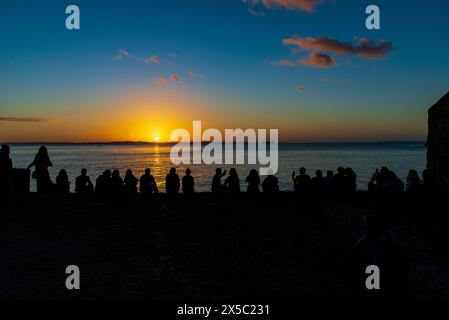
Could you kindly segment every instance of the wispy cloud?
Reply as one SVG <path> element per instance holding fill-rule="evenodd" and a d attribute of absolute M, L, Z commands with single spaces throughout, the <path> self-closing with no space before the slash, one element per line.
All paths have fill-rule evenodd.
<path fill-rule="evenodd" d="M 255 10 L 251 8 L 248 8 L 248 12 L 253 16 L 266 16 L 266 14 L 264 12 Z"/>
<path fill-rule="evenodd" d="M 172 81 L 177 82 L 179 82 L 177 83 L 181 82 L 181 78 L 178 76 L 174 74 L 172 75 L 170 76 L 172 77 L 170 77 Z"/>
<path fill-rule="evenodd" d="M 357 56 L 368 59 L 380 59 L 386 57 L 393 49 L 393 45 L 391 42 L 383 41 L 376 42 L 365 38 L 357 38 L 355 43 L 345 42 L 327 37 L 323 37 L 315 38 L 311 37 L 303 38 L 300 36 L 292 36 L 294 37 L 284 39 L 282 44 L 298 47 L 306 51 L 314 51 L 329 52 L 338 55 L 344 55 L 348 56 L 350 55 Z"/>
<path fill-rule="evenodd" d="M 273 62 L 274 65 L 282 67 L 288 67 L 293 68 L 297 67 L 297 64 L 293 61 L 285 59 L 284 59 L 282 60 L 281 60 Z"/>
<path fill-rule="evenodd" d="M 155 55 L 153 55 L 143 61 L 148 64 L 149 63 L 159 63 L 161 62 L 161 58 Z"/>
<path fill-rule="evenodd" d="M 116 55 L 113 58 L 113 60 L 121 60 L 127 57 L 131 57 L 131 56 L 128 51 L 121 49 L 119 50 L 118 50 Z"/>
<path fill-rule="evenodd" d="M 0 122 L 16 122 L 35 123 L 42 123 L 50 121 L 48 120 L 50 119 L 43 118 L 25 117 L 0 117 Z"/>
<path fill-rule="evenodd" d="M 169 80 L 162 76 L 158 76 L 153 79 L 153 82 L 155 85 L 160 87 L 168 85 L 170 82 Z"/>
<path fill-rule="evenodd" d="M 181 82 L 181 78 L 177 75 L 173 74 L 168 78 L 167 78 L 163 76 L 158 76 L 153 79 L 153 82 L 156 86 L 161 87 L 169 85 L 171 83 L 179 83 Z"/>
<path fill-rule="evenodd" d="M 272 8 L 282 8 L 288 10 L 297 10 L 312 13 L 314 12 L 317 5 L 323 4 L 331 1 L 327 0 L 243 0 L 243 2 L 252 5 L 261 4 L 267 8 L 271 9 Z"/>
<path fill-rule="evenodd" d="M 304 65 L 305 66 L 310 66 L 318 68 L 326 68 L 334 66 L 336 62 L 334 58 L 324 53 L 314 52 L 312 52 L 309 56 L 300 60 L 300 64 Z"/>

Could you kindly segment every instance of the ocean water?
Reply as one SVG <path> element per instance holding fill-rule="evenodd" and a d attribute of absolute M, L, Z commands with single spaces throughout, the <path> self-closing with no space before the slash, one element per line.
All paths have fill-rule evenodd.
<path fill-rule="evenodd" d="M 307 167 L 308 174 L 313 176 L 318 168 L 323 170 L 324 175 L 327 170 L 336 170 L 338 166 L 351 167 L 356 172 L 358 189 L 365 190 L 373 173 L 378 168 L 385 166 L 394 171 L 405 182 L 409 170 L 414 169 L 421 173 L 426 165 L 426 149 L 423 142 L 414 143 L 386 143 L 332 144 L 279 144 L 279 169 L 277 174 L 281 190 L 286 191 L 292 191 L 291 175 L 293 171 L 298 172 L 300 167 Z M 171 145 L 109 145 L 84 145 L 48 145 L 49 154 L 54 166 L 50 170 L 50 174 L 54 182 L 59 169 L 66 169 L 72 183 L 71 188 L 73 192 L 75 179 L 79 174 L 82 168 L 88 168 L 88 174 L 93 182 L 106 169 L 119 169 L 123 178 L 126 169 L 132 169 L 135 175 L 139 178 L 147 167 L 151 168 L 161 191 L 165 190 L 165 176 L 169 169 L 173 166 L 170 160 Z M 16 168 L 26 168 L 32 161 L 40 145 L 11 145 L 11 157 Z M 210 191 L 211 180 L 217 166 L 203 165 L 189 165 L 195 178 L 195 189 L 200 192 Z M 219 165 L 224 169 L 236 168 L 239 174 L 242 190 L 246 190 L 245 179 L 250 169 L 259 167 L 252 165 Z M 177 166 L 178 174 L 183 176 L 186 166 Z M 31 181 L 31 189 L 35 192 L 35 180 Z"/>

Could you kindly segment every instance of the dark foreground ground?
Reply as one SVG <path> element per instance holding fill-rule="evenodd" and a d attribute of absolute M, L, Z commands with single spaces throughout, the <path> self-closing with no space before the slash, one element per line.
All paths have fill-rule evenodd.
<path fill-rule="evenodd" d="M 0 299 L 80 299 L 84 300 L 123 299 L 174 300 L 178 301 L 269 300 L 368 300 L 374 298 L 361 284 L 350 280 L 341 269 L 338 261 L 363 233 L 360 220 L 367 212 L 381 215 L 398 239 L 411 264 L 404 289 L 399 296 L 404 299 L 436 300 L 449 298 L 449 259 L 448 204 L 444 196 L 430 200 L 414 196 L 382 197 L 361 193 L 349 199 L 299 199 L 293 194 L 281 194 L 276 198 L 242 196 L 217 198 L 209 194 L 200 194 L 190 197 L 169 197 L 165 195 L 149 198 L 108 199 L 94 196 L 41 196 L 34 194 L 2 198 L 0 218 Z M 76 264 L 81 270 L 81 291 L 68 291 L 65 287 L 65 267 Z"/>

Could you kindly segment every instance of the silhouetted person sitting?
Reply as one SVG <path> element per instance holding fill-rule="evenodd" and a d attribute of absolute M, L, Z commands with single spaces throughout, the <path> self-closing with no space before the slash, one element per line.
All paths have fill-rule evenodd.
<path fill-rule="evenodd" d="M 8 145 L 3 145 L 1 146 L 0 155 L 0 194 L 6 194 L 11 192 L 11 177 L 13 166 L 12 161 L 10 158 L 10 149 Z"/>
<path fill-rule="evenodd" d="M 175 168 L 171 168 L 165 179 L 166 183 L 166 193 L 169 194 L 176 194 L 179 192 L 180 188 L 180 179 L 178 175 L 177 173 L 176 175 L 176 170 Z"/>
<path fill-rule="evenodd" d="M 212 185 L 211 190 L 213 194 L 223 194 L 224 192 L 224 187 L 221 182 L 221 178 L 225 176 L 227 171 L 222 172 L 222 170 L 221 168 L 217 168 L 216 170 L 216 174 L 214 176 L 212 181 Z"/>
<path fill-rule="evenodd" d="M 129 168 L 126 172 L 124 180 L 124 190 L 127 195 L 137 194 L 137 185 L 139 181 L 133 174 L 132 170 L 130 169 Z"/>
<path fill-rule="evenodd" d="M 229 194 L 235 194 L 240 193 L 240 181 L 237 172 L 235 168 L 231 168 L 229 172 L 229 176 L 225 179 L 224 183 L 225 187 L 225 192 Z"/>
<path fill-rule="evenodd" d="M 191 170 L 187 168 L 185 172 L 185 176 L 182 179 L 182 192 L 185 194 L 193 194 L 194 192 L 194 178 L 195 177 L 191 176 Z"/>
<path fill-rule="evenodd" d="M 278 193 L 279 191 L 278 178 L 275 176 L 271 174 L 264 179 L 264 180 L 262 184 L 262 189 L 264 193 Z"/>
<path fill-rule="evenodd" d="M 258 171 L 254 169 L 250 170 L 249 174 L 246 179 L 246 183 L 248 184 L 247 191 L 247 193 L 260 193 L 259 184 L 260 186 L 260 179 Z"/>
<path fill-rule="evenodd" d="M 366 266 L 373 265 L 379 267 L 381 276 L 381 283 L 384 283 L 384 288 L 390 289 L 393 288 L 397 289 L 401 286 L 401 282 L 409 266 L 409 262 L 400 247 L 398 243 L 391 233 L 382 227 L 379 218 L 375 215 L 370 214 L 363 217 L 363 225 L 367 233 L 359 240 L 351 251 L 345 257 L 346 262 L 351 262 L 356 269 L 361 270 L 365 270 Z"/>
<path fill-rule="evenodd" d="M 324 193 L 325 189 L 325 179 L 322 174 L 322 172 L 321 170 L 317 170 L 316 172 L 316 176 L 312 178 L 311 182 L 312 190 L 315 193 L 319 194 Z"/>
<path fill-rule="evenodd" d="M 423 172 L 422 177 L 423 175 L 423 183 L 421 187 L 423 193 L 430 195 L 430 194 L 434 194 L 438 192 L 438 188 L 432 173 L 430 170 L 431 169 L 425 169 Z"/>
<path fill-rule="evenodd" d="M 292 178 L 294 186 L 294 191 L 300 193 L 305 193 L 310 191 L 310 186 L 311 180 L 310 176 L 306 174 L 306 169 L 304 168 L 300 168 L 300 173 L 297 177 L 295 172 L 292 173 Z"/>
<path fill-rule="evenodd" d="M 87 169 L 83 168 L 81 171 L 81 175 L 76 178 L 75 185 L 75 192 L 79 194 L 93 193 L 93 185 L 91 181 L 89 176 L 87 176 Z"/>
<path fill-rule="evenodd" d="M 410 170 L 407 178 L 406 191 L 411 193 L 415 193 L 420 191 L 421 187 L 421 184 L 419 176 L 416 170 Z"/>
<path fill-rule="evenodd" d="M 333 191 L 332 189 L 333 185 L 334 173 L 332 170 L 328 170 L 327 173 L 325 180 L 325 192 L 328 193 Z"/>
<path fill-rule="evenodd" d="M 348 193 L 350 193 L 355 192 L 357 188 L 357 184 L 356 183 L 357 177 L 353 169 L 348 167 L 348 168 L 345 169 L 344 174 L 344 191 Z"/>
<path fill-rule="evenodd" d="M 388 193 L 397 193 L 404 192 L 405 186 L 404 188 L 404 184 L 397 176 L 393 171 L 389 170 L 387 173 L 386 178 L 383 185 L 384 191 Z"/>
<path fill-rule="evenodd" d="M 334 176 L 331 190 L 336 193 L 343 193 L 345 190 L 346 183 L 345 178 L 345 170 L 343 167 L 339 167 L 337 170 L 337 172 Z"/>
<path fill-rule="evenodd" d="M 112 180 L 111 175 L 111 171 L 109 170 L 105 170 L 102 175 L 99 176 L 96 180 L 95 192 L 99 194 L 105 195 L 110 193 L 111 191 Z"/>
<path fill-rule="evenodd" d="M 32 175 L 33 178 L 36 179 L 37 191 L 39 193 L 44 193 L 52 191 L 53 183 L 50 178 L 48 167 L 52 167 L 52 163 L 50 160 L 46 146 L 40 146 L 39 150 L 32 163 L 28 166 L 28 170 L 29 169 L 34 166 L 35 170 Z"/>
<path fill-rule="evenodd" d="M 157 193 L 159 192 L 156 182 L 154 178 L 151 174 L 151 169 L 147 168 L 146 170 L 145 168 L 145 174 L 140 177 L 140 193 L 144 194 L 148 194 Z"/>
<path fill-rule="evenodd" d="M 112 172 L 111 183 L 111 194 L 116 195 L 120 195 L 123 193 L 124 189 L 123 179 L 121 178 L 119 170 L 115 170 Z"/>
<path fill-rule="evenodd" d="M 68 175 L 66 170 L 65 169 L 61 169 L 63 170 L 60 170 L 56 179 L 55 189 L 56 193 L 61 193 L 66 194 L 70 193 L 70 184 Z"/>

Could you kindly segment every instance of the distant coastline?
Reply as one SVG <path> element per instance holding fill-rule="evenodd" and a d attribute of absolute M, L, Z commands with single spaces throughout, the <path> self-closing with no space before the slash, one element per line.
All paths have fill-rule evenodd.
<path fill-rule="evenodd" d="M 139 146 L 144 145 L 153 146 L 162 145 L 169 146 L 177 144 L 177 142 L 156 142 L 134 141 L 122 141 L 100 142 L 43 142 L 1 142 L 1 144 L 16 145 L 16 146 L 37 145 L 46 145 L 50 146 L 55 145 L 67 145 L 80 146 L 87 145 L 122 146 L 120 145 Z M 326 146 L 351 145 L 355 146 L 360 145 L 393 145 L 402 144 L 415 145 L 417 146 L 422 145 L 424 148 L 426 145 L 426 141 L 415 141 L 387 141 L 365 142 L 280 142 L 279 145 L 309 145 Z M 211 142 L 203 141 L 202 145 L 208 144 Z"/>

